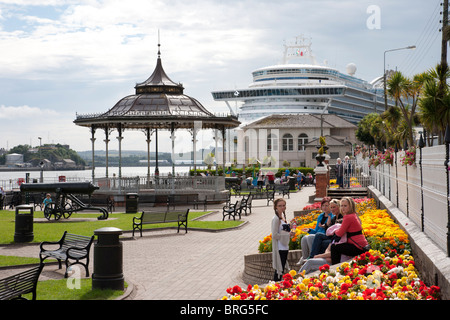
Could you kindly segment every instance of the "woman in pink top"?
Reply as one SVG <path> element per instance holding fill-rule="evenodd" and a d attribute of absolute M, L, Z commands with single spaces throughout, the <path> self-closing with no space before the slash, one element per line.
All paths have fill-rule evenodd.
<path fill-rule="evenodd" d="M 368 243 L 362 232 L 362 227 L 361 222 L 356 213 L 356 205 L 353 199 L 349 197 L 343 197 L 340 203 L 341 211 L 344 217 L 340 228 L 335 231 L 335 235 L 342 237 L 345 233 L 347 236 L 347 242 L 345 243 L 331 245 L 331 256 L 332 264 L 340 263 L 341 258 L 341 254 L 349 256 L 356 256 L 366 251 Z"/>

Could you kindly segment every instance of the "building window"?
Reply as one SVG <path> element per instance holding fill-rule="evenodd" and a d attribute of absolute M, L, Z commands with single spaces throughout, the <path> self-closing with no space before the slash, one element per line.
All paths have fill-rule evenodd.
<path fill-rule="evenodd" d="M 267 151 L 278 151 L 278 139 L 276 135 L 274 134 L 269 134 L 267 137 Z"/>
<path fill-rule="evenodd" d="M 298 137 L 298 151 L 304 151 L 308 142 L 308 137 L 305 133 L 301 133 Z"/>
<path fill-rule="evenodd" d="M 336 159 L 340 157 L 339 152 L 330 152 L 330 158 L 332 159 Z"/>
<path fill-rule="evenodd" d="M 293 136 L 290 134 L 285 134 L 283 137 L 282 141 L 282 145 L 283 151 L 293 151 Z"/>

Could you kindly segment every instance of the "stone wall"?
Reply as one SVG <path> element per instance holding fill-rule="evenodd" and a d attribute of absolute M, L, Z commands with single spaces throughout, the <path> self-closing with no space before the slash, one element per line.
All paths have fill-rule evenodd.
<path fill-rule="evenodd" d="M 274 276 L 274 270 L 272 266 L 272 252 L 268 253 L 260 253 L 248 255 L 244 256 L 244 265 L 243 280 L 247 285 L 249 284 L 253 285 L 256 284 L 260 285 L 265 284 L 272 280 Z M 299 260 L 301 256 L 301 250 L 289 250 L 288 261 L 290 268 L 298 271 L 298 267 L 296 264 Z"/>
<path fill-rule="evenodd" d="M 371 185 L 369 188 L 370 197 L 375 199 L 379 208 L 387 210 L 396 223 L 408 234 L 415 262 L 415 265 L 420 274 L 420 278 L 429 286 L 436 285 L 441 288 L 441 296 L 443 300 L 450 300 L 450 259 L 440 247 L 429 237 L 410 219 L 387 198 L 379 191 Z"/>

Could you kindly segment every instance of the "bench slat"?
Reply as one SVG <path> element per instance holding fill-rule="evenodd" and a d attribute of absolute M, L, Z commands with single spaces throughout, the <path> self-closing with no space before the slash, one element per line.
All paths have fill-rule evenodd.
<path fill-rule="evenodd" d="M 43 267 L 43 264 L 40 264 L 39 266 L 12 276 L 2 279 L 0 279 L 0 300 L 9 300 L 15 298 L 20 298 L 22 294 L 33 293 L 33 301 L 35 298 L 35 292 L 38 279 Z"/>

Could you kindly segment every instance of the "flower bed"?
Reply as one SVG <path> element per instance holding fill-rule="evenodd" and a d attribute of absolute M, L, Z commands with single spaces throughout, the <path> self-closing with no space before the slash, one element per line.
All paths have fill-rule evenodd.
<path fill-rule="evenodd" d="M 358 181 L 356 177 L 351 177 L 350 180 L 350 188 L 360 188 L 362 187 L 360 183 Z M 337 183 L 336 185 L 337 181 L 336 179 L 330 179 L 330 184 L 329 188 L 331 189 L 335 189 L 339 188 L 339 185 Z"/>
<path fill-rule="evenodd" d="M 429 287 L 420 280 L 410 249 L 408 237 L 391 218 L 387 212 L 376 208 L 374 199 L 356 199 L 357 205 L 357 212 L 361 219 L 365 234 L 372 247 L 370 251 L 353 258 L 350 262 L 345 262 L 332 271 L 327 263 L 321 267 L 318 275 L 310 276 L 299 274 L 293 270 L 283 276 L 283 280 L 278 282 L 271 281 L 263 287 L 249 285 L 246 289 L 236 286 L 228 288 L 223 299 L 242 300 L 285 300 L 391 300 L 435 300 L 440 298 L 440 288 L 436 286 Z M 314 217 L 321 211 L 316 211 L 308 217 L 296 217 L 298 226 L 290 242 L 298 243 L 302 235 L 297 230 L 315 224 Z M 262 242 L 265 252 L 271 252 L 271 235 L 260 241 L 260 253 Z"/>

